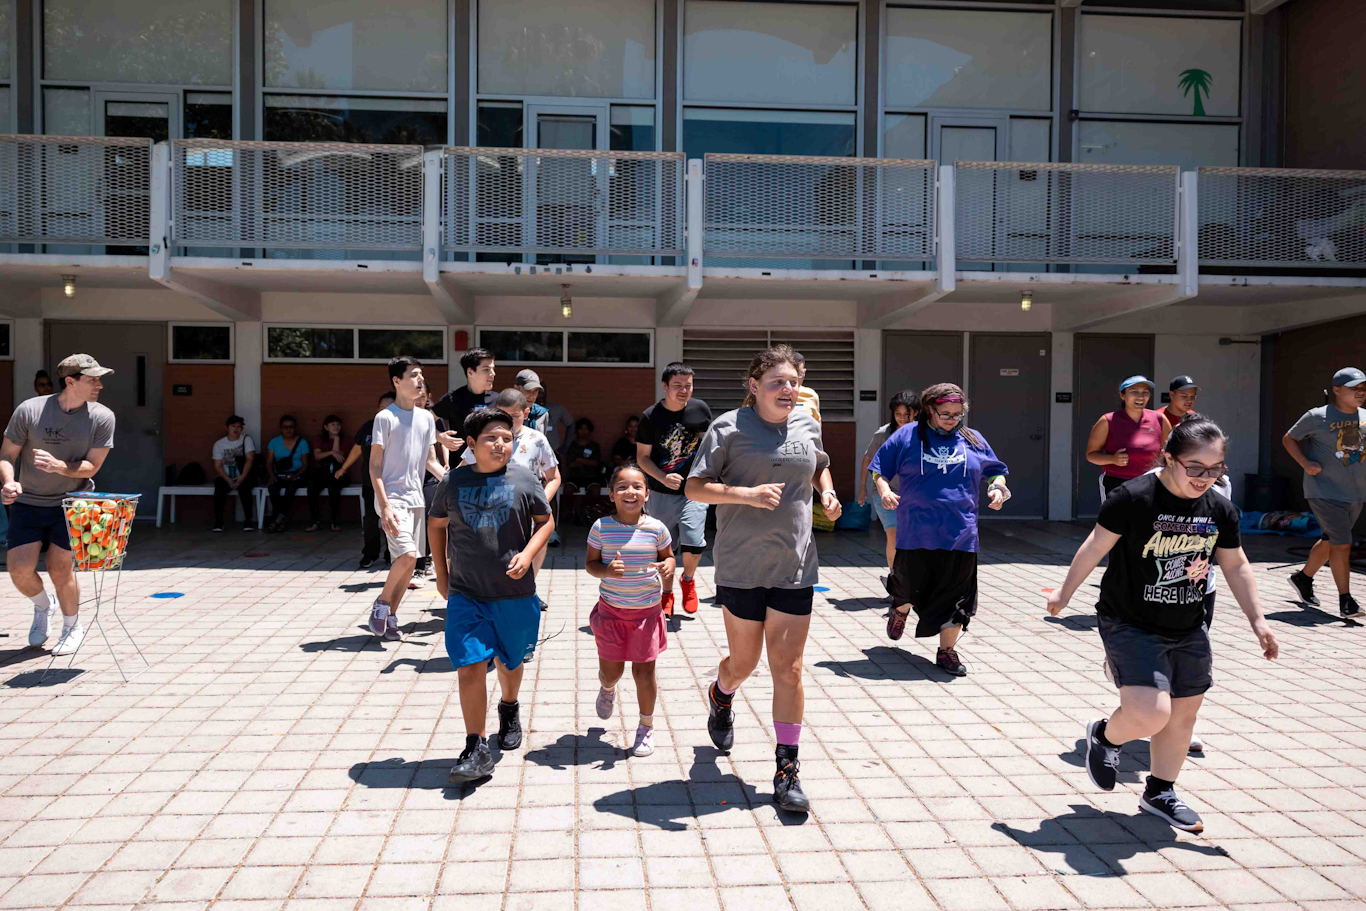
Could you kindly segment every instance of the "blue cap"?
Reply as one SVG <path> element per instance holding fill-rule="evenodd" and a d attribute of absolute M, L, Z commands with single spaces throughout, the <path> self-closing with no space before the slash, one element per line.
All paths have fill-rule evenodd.
<path fill-rule="evenodd" d="M 1334 375 L 1332 386 L 1355 387 L 1366 382 L 1366 373 L 1359 369 L 1354 367 L 1346 367 L 1337 371 Z"/>
<path fill-rule="evenodd" d="M 1119 388 L 1120 393 L 1122 393 L 1132 386 L 1142 384 L 1147 385 L 1151 392 L 1155 392 L 1155 384 L 1143 375 L 1134 375 L 1127 378 L 1120 383 Z"/>

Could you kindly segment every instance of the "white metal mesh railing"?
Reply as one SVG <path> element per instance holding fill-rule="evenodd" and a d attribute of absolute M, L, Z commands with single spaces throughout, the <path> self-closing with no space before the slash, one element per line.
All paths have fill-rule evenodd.
<path fill-rule="evenodd" d="M 679 153 L 452 147 L 445 149 L 442 212 L 444 250 L 462 252 L 670 256 L 684 253 L 684 155 Z"/>
<path fill-rule="evenodd" d="M 935 256 L 934 202 L 935 162 L 929 161 L 828 157 L 712 154 L 705 155 L 705 186 L 704 249 L 706 254 L 730 257 L 767 257 L 824 260 L 865 259 L 928 261 Z"/>
<path fill-rule="evenodd" d="M 174 189 L 173 242 L 179 246 L 370 250 L 420 250 L 422 242 L 422 147 L 333 143 L 280 143 L 212 140 L 176 140 L 173 153 Z"/>
<path fill-rule="evenodd" d="M 102 138 L 29 135 L 0 135 L 0 243 L 147 245 L 149 235 L 151 140 L 144 138 Z"/>
<path fill-rule="evenodd" d="M 1175 262 L 1179 167 L 1167 166 L 959 161 L 955 164 L 956 252 L 959 261 L 1102 264 L 1169 264 Z"/>
<path fill-rule="evenodd" d="M 1282 266 L 1313 262 L 1325 267 L 1359 267 L 1366 264 L 1366 171 L 1233 168 L 1200 168 L 1198 173 L 1199 257 L 1201 264 L 1240 266 Z"/>

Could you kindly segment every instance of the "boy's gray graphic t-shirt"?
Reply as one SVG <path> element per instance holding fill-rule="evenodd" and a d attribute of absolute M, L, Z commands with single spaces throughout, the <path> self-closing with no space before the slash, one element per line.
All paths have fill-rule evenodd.
<path fill-rule="evenodd" d="M 429 518 L 447 518 L 447 555 L 450 572 L 450 590 L 479 601 L 496 601 L 529 597 L 536 593 L 534 574 L 530 569 L 519 580 L 507 576 L 508 563 L 527 545 L 535 530 L 534 516 L 550 515 L 550 506 L 540 482 L 527 468 L 510 463 L 505 469 L 485 474 L 477 472 L 473 466 L 463 465 L 450 471 L 435 489 Z"/>

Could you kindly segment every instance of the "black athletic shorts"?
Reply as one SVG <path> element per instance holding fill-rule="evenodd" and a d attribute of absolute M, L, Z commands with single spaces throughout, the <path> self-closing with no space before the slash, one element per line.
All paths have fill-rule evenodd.
<path fill-rule="evenodd" d="M 977 553 L 966 551 L 915 549 L 897 549 L 888 583 L 894 607 L 909 603 L 919 618 L 914 635 L 920 638 L 938 635 L 945 628 L 956 626 L 966 629 L 977 609 Z"/>
<path fill-rule="evenodd" d="M 7 549 L 12 549 L 39 542 L 67 551 L 71 550 L 70 540 L 62 505 L 38 506 L 16 502 L 10 506 Z"/>
<path fill-rule="evenodd" d="M 782 613 L 797 616 L 811 615 L 815 589 L 810 586 L 798 589 L 766 588 L 745 589 L 722 586 L 716 586 L 716 601 L 737 618 L 761 623 L 765 620 L 767 607 Z"/>
<path fill-rule="evenodd" d="M 1119 687 L 1128 686 L 1150 687 L 1168 692 L 1174 699 L 1203 695 L 1212 685 L 1212 653 L 1207 629 L 1202 626 L 1184 636 L 1170 637 L 1151 632 L 1112 617 L 1101 615 L 1098 619 L 1101 638 L 1114 683 Z"/>

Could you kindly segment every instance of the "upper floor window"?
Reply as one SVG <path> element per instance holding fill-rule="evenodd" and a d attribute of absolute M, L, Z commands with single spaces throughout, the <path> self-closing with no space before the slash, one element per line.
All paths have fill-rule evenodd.
<path fill-rule="evenodd" d="M 358 0 L 264 0 L 264 63 L 265 85 L 272 88 L 381 90 L 401 92 L 445 93 L 447 89 L 447 0 L 387 0 L 381 4 Z"/>
<path fill-rule="evenodd" d="M 1240 116 L 1241 19 L 1229 19 L 1086 14 L 1081 17 L 1078 42 L 1079 110 L 1094 112 L 1195 116 Z"/>
<path fill-rule="evenodd" d="M 43 0 L 43 77 L 52 80 L 226 86 L 232 85 L 233 0 L 181 0 L 173 4 L 144 0 Z"/>

